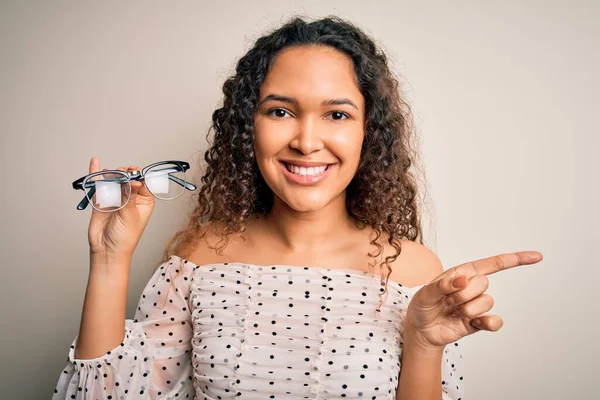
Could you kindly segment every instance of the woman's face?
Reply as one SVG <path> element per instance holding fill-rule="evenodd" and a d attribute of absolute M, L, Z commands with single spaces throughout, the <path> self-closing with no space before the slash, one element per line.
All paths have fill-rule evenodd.
<path fill-rule="evenodd" d="M 322 46 L 299 46 L 286 49 L 279 53 L 259 90 L 258 109 L 254 119 L 254 147 L 259 169 L 266 182 L 277 197 L 296 211 L 313 211 L 321 209 L 336 199 L 344 200 L 345 190 L 355 174 L 358 167 L 364 135 L 364 99 L 357 84 L 353 64 L 348 56 L 330 47 Z"/>

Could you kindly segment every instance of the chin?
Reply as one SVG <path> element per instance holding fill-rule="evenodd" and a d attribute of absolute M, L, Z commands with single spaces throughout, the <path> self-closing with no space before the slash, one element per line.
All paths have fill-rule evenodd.
<path fill-rule="evenodd" d="M 285 203 L 291 209 L 298 212 L 311 212 L 318 211 L 328 206 L 337 196 L 329 195 L 322 193 L 314 193 L 299 191 L 300 193 L 296 195 L 290 193 L 282 196 L 277 195 L 281 202 Z"/>
<path fill-rule="evenodd" d="M 302 201 L 298 202 L 299 201 L 291 202 L 283 200 L 288 206 L 295 211 L 300 212 L 311 212 L 318 211 L 324 208 L 329 203 L 325 202 L 318 202 L 318 203 Z"/>

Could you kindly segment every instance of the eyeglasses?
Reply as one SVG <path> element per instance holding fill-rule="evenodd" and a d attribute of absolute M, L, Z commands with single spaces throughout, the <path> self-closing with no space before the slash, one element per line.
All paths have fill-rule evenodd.
<path fill-rule="evenodd" d="M 185 180 L 185 172 L 190 168 L 189 163 L 181 161 L 163 161 L 148 165 L 140 171 L 129 172 L 116 170 L 101 171 L 90 174 L 78 179 L 72 183 L 74 189 L 84 191 L 86 195 L 77 206 L 77 210 L 84 210 L 90 203 L 95 210 L 102 212 L 113 212 L 122 208 L 128 203 L 131 192 L 130 181 L 145 181 L 146 188 L 157 198 L 163 200 L 170 200 L 180 197 L 186 189 L 191 191 L 196 190 L 196 186 Z"/>

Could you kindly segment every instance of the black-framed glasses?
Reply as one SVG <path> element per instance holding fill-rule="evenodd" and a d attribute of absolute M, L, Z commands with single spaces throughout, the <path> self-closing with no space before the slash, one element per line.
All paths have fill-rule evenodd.
<path fill-rule="evenodd" d="M 98 171 L 78 179 L 72 183 L 73 189 L 83 190 L 86 195 L 77 206 L 77 210 L 84 210 L 90 203 L 95 210 L 102 212 L 113 212 L 122 208 L 128 203 L 131 192 L 130 181 L 145 181 L 146 188 L 157 198 L 163 200 L 170 200 L 180 197 L 186 189 L 191 191 L 196 190 L 196 186 L 186 180 L 185 173 L 190 167 L 188 162 L 180 161 L 163 161 L 148 165 L 140 171 L 134 171 L 130 172 L 115 170 Z"/>

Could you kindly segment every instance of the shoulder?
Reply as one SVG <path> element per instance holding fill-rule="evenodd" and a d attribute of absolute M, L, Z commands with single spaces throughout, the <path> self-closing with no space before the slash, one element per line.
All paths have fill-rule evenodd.
<path fill-rule="evenodd" d="M 200 228 L 201 232 L 193 242 L 189 242 L 184 243 L 179 247 L 177 256 L 186 259 L 195 264 L 199 264 L 196 262 L 205 258 L 211 246 L 215 244 L 217 237 L 214 225 L 211 223 L 205 223 Z"/>
<path fill-rule="evenodd" d="M 220 230 L 220 226 L 215 222 L 208 222 L 203 224 L 197 237 L 193 242 L 187 243 L 181 246 L 178 252 L 178 256 L 186 259 L 197 266 L 205 264 L 230 262 L 234 261 L 233 253 L 239 241 L 235 234 L 224 237 Z"/>
<path fill-rule="evenodd" d="M 430 283 L 432 280 L 444 272 L 442 263 L 438 256 L 431 250 L 422 244 L 408 240 L 400 240 L 401 249 L 400 254 L 391 265 L 392 271 L 390 278 L 395 281 L 411 287 Z M 386 252 L 390 252 L 394 255 L 394 250 L 390 245 Z"/>

